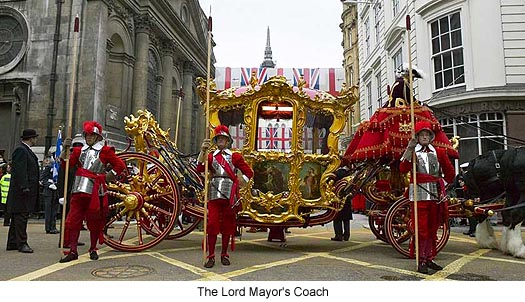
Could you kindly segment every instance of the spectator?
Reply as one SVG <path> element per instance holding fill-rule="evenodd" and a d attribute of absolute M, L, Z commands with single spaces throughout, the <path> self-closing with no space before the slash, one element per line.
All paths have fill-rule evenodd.
<path fill-rule="evenodd" d="M 38 158 L 30 148 L 36 144 L 38 135 L 34 129 L 24 129 L 21 138 L 21 143 L 14 151 L 12 157 L 12 169 L 11 180 L 7 200 L 7 210 L 11 215 L 11 219 L 6 250 L 17 250 L 23 253 L 33 253 L 33 249 L 27 244 L 27 226 L 29 214 L 36 211 L 39 198 L 39 171 Z"/>
<path fill-rule="evenodd" d="M 46 234 L 58 234 L 59 232 L 56 228 L 56 223 L 57 201 L 57 187 L 55 182 L 53 178 L 53 171 L 54 161 L 49 158 L 45 158 L 43 162 L 43 168 L 41 172 L 40 178 L 40 182 L 43 186 L 42 195 L 41 195 L 44 203 L 44 207 L 45 227 Z"/>
<path fill-rule="evenodd" d="M 2 174 L 2 176 L 0 180 L 1 196 L 1 208 L 3 212 L 3 216 L 4 220 L 3 225 L 5 226 L 9 226 L 10 224 L 10 216 L 7 211 L 7 207 L 6 205 L 9 188 L 10 184 L 11 172 L 11 165 L 10 163 L 6 163 L 1 166 Z"/>

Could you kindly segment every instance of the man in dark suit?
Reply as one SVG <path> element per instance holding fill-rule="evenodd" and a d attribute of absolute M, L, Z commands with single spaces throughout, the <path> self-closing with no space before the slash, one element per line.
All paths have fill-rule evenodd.
<path fill-rule="evenodd" d="M 40 181 L 43 187 L 41 196 L 44 203 L 45 215 L 45 230 L 47 234 L 58 234 L 59 232 L 56 228 L 56 216 L 58 200 L 57 193 L 57 186 L 54 180 L 53 175 L 53 169 L 54 163 L 52 159 L 46 158 L 43 162 L 43 168 L 40 175 Z"/>
<path fill-rule="evenodd" d="M 33 249 L 27 244 L 27 224 L 30 212 L 36 212 L 39 196 L 39 171 L 38 158 L 30 148 L 36 144 L 38 135 L 34 129 L 24 129 L 21 137 L 22 141 L 20 145 L 13 151 L 12 158 L 12 163 L 11 180 L 7 202 L 7 209 L 11 215 L 11 222 L 8 235 L 7 250 L 17 250 L 23 253 L 33 253 Z"/>

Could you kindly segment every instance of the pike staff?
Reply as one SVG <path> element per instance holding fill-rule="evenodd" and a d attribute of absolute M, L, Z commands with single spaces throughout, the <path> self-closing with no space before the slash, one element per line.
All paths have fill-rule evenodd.
<path fill-rule="evenodd" d="M 181 105 L 182 101 L 183 93 L 182 86 L 179 91 L 178 101 L 177 118 L 176 117 L 175 133 L 174 138 L 175 146 L 177 146 L 178 138 L 178 134 L 180 118 Z"/>
<path fill-rule="evenodd" d="M 210 104 L 210 86 L 211 78 L 210 80 L 211 66 L 212 28 L 211 5 L 210 7 L 210 15 L 208 19 L 208 33 L 207 38 L 208 42 L 207 49 L 207 74 L 206 97 L 206 120 L 205 118 L 206 128 L 205 134 L 206 140 L 210 138 Z M 203 264 L 206 264 L 207 234 L 208 207 L 208 202 L 209 180 L 208 182 L 209 173 L 208 148 L 204 153 L 205 165 L 205 175 L 204 198 L 204 228 L 203 251 Z"/>
<path fill-rule="evenodd" d="M 413 83 L 412 56 L 411 49 L 410 37 L 411 23 L 410 15 L 407 14 L 406 19 L 406 28 L 408 51 L 408 61 L 409 83 L 410 106 L 411 118 L 411 138 L 415 139 L 416 136 L 415 131 L 415 119 L 414 106 Z M 416 270 L 419 264 L 419 246 L 418 223 L 417 196 L 417 181 L 416 177 L 417 169 L 417 163 L 416 152 L 412 152 L 412 165 L 413 187 L 413 193 L 414 219 L 415 241 L 415 248 Z"/>
<path fill-rule="evenodd" d="M 76 83 L 77 58 L 78 48 L 79 26 L 79 18 L 78 13 L 75 18 L 74 24 L 73 45 L 73 52 L 72 54 L 73 58 L 70 79 L 70 86 L 68 108 L 68 112 L 66 138 L 70 138 L 72 135 L 72 125 L 73 111 L 74 95 Z M 69 164 L 69 157 L 70 149 L 64 150 L 65 158 L 64 185 L 64 199 L 62 211 L 60 239 L 60 249 L 61 257 L 63 254 L 63 248 L 65 228 L 65 221 L 66 211 L 68 200 L 68 194 L 67 190 L 68 186 Z"/>

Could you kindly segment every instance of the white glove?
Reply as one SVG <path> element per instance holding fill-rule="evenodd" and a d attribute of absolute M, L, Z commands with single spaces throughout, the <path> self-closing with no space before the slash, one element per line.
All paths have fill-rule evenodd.
<path fill-rule="evenodd" d="M 58 201 L 60 205 L 63 205 L 64 203 L 64 199 L 62 196 L 61 199 L 60 197 Z"/>
<path fill-rule="evenodd" d="M 53 191 L 57 190 L 57 186 L 55 184 L 51 184 L 49 187 L 49 189 L 53 190 Z"/>

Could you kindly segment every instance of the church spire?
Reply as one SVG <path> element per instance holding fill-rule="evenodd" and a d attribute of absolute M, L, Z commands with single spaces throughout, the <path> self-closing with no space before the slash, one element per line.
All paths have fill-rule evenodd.
<path fill-rule="evenodd" d="M 275 67 L 275 64 L 272 59 L 272 52 L 270 44 L 270 30 L 268 26 L 267 28 L 267 40 L 265 49 L 264 54 L 264 60 L 262 63 L 260 67 L 264 67 L 273 68 Z"/>

